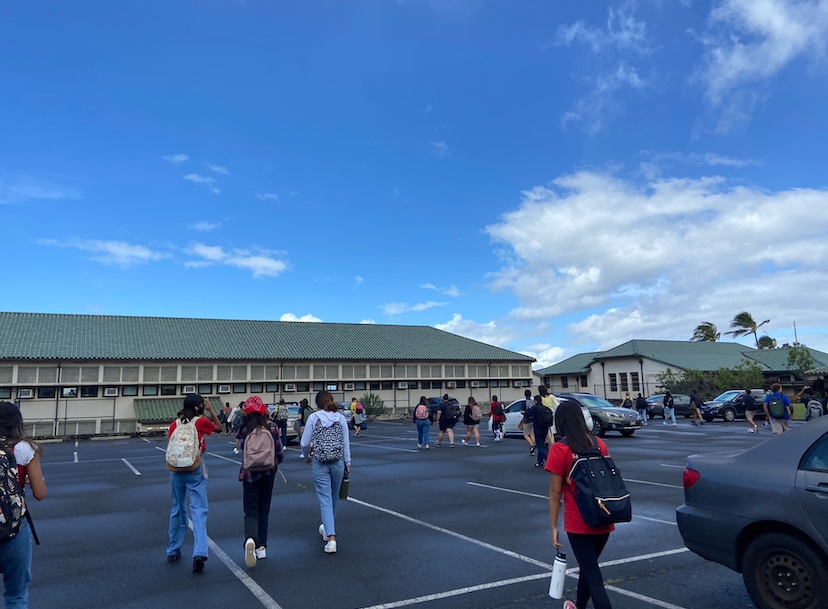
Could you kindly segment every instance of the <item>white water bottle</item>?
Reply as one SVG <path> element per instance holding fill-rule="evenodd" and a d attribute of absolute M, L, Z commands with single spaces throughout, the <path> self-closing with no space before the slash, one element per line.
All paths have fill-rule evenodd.
<path fill-rule="evenodd" d="M 553 568 L 550 583 L 549 592 L 549 596 L 554 599 L 561 599 L 563 596 L 567 564 L 566 560 L 566 556 L 563 552 L 558 551 L 553 562 Z"/>

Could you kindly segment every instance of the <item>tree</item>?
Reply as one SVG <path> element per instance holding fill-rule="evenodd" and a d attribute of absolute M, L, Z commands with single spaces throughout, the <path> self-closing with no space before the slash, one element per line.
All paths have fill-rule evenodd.
<path fill-rule="evenodd" d="M 815 362 L 810 351 L 805 345 L 799 343 L 795 343 L 789 348 L 788 355 L 788 364 L 795 373 L 800 377 L 804 377 L 804 372 L 815 367 Z"/>
<path fill-rule="evenodd" d="M 763 335 L 758 341 L 757 345 L 759 349 L 775 349 L 777 346 L 777 340 L 773 339 L 767 335 Z"/>
<path fill-rule="evenodd" d="M 374 418 L 385 414 L 387 410 L 383 401 L 377 394 L 369 393 L 365 393 L 358 401 L 363 404 L 366 411 L 366 415 Z"/>
<path fill-rule="evenodd" d="M 693 335 L 690 340 L 693 341 L 714 342 L 718 340 L 721 334 L 717 329 L 716 325 L 710 322 L 703 322 L 695 328 Z"/>
<path fill-rule="evenodd" d="M 759 328 L 770 322 L 769 319 L 757 324 L 749 312 L 743 311 L 734 317 L 729 327 L 736 329 L 727 332 L 724 334 L 730 334 L 736 337 L 742 336 L 753 333 L 757 347 L 759 349 L 759 341 L 757 332 Z"/>
<path fill-rule="evenodd" d="M 670 369 L 656 376 L 658 385 L 677 394 L 688 394 L 693 390 L 701 396 L 715 396 L 727 390 L 764 387 L 764 380 L 761 366 L 755 361 L 744 360 L 734 368 L 721 368 L 715 371 L 686 370 L 675 372 Z"/>

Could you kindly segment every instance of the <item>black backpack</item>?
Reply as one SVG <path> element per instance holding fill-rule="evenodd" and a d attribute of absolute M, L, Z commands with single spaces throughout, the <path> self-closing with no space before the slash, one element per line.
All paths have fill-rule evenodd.
<path fill-rule="evenodd" d="M 460 414 L 459 406 L 456 402 L 452 402 L 448 401 L 445 407 L 445 413 L 447 420 L 455 420 L 459 418 Z"/>
<path fill-rule="evenodd" d="M 497 416 L 501 416 L 504 414 L 504 410 L 503 405 L 502 403 L 498 402 L 495 407 L 495 413 Z"/>
<path fill-rule="evenodd" d="M 631 499 L 620 472 L 611 457 L 605 456 L 597 447 L 577 455 L 566 477 L 567 481 L 576 487 L 575 499 L 576 504 L 584 521 L 588 526 L 599 527 L 614 523 L 631 521 L 632 517 Z M 561 441 L 568 445 L 565 438 Z"/>
<path fill-rule="evenodd" d="M 547 427 L 551 427 L 553 422 L 553 413 L 551 409 L 546 406 L 541 404 L 535 407 L 535 422 L 540 426 Z"/>

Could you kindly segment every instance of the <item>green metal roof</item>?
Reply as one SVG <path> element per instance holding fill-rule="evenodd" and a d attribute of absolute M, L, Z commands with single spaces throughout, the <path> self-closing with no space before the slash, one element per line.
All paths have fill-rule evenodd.
<path fill-rule="evenodd" d="M 776 372 L 788 372 L 793 370 L 788 361 L 790 349 L 783 347 L 782 348 L 757 350 L 749 354 L 750 358 L 756 361 L 769 370 Z M 807 347 L 814 361 L 814 368 L 828 366 L 828 354 Z"/>
<path fill-rule="evenodd" d="M 170 423 L 175 419 L 183 404 L 183 397 L 178 398 L 138 398 L 133 401 L 136 419 L 140 423 L 150 423 L 165 422 Z M 220 397 L 210 397 L 209 400 L 214 410 L 217 414 L 224 405 Z"/>
<path fill-rule="evenodd" d="M 255 360 L 400 361 L 423 360 L 534 362 L 534 358 L 426 326 L 404 326 L 375 324 L 320 323 L 178 318 L 133 317 L 27 313 L 0 313 L 0 359 L 61 360 Z"/>
<path fill-rule="evenodd" d="M 551 366 L 536 371 L 540 376 L 557 375 L 579 375 L 587 373 L 591 365 L 600 354 L 599 352 L 589 352 L 576 355 Z"/>
<path fill-rule="evenodd" d="M 597 359 L 625 358 L 639 356 L 663 363 L 668 366 L 686 370 L 714 371 L 720 368 L 731 368 L 740 364 L 744 359 L 757 351 L 757 349 L 736 343 L 726 342 L 692 341 L 638 340 L 632 340 L 599 354 Z"/>

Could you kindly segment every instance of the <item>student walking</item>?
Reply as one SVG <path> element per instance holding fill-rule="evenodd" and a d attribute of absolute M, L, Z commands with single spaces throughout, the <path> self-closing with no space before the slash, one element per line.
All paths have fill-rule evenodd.
<path fill-rule="evenodd" d="M 691 390 L 690 402 L 693 409 L 693 417 L 691 423 L 694 425 L 700 424 L 704 426 L 705 422 L 702 417 L 701 412 L 701 408 L 704 403 L 701 397 L 696 394 L 695 390 Z"/>
<path fill-rule="evenodd" d="M 750 389 L 746 389 L 744 393 L 737 397 L 735 401 L 737 401 L 743 404 L 746 420 L 748 424 L 748 433 L 757 433 L 759 429 L 755 421 L 756 407 L 756 400 L 752 397 Z"/>
<path fill-rule="evenodd" d="M 436 445 L 440 447 L 445 434 L 447 433 L 449 438 L 450 447 L 454 449 L 454 427 L 459 418 L 459 412 L 456 411 L 460 408 L 450 402 L 448 394 L 442 396 L 442 401 L 437 411 L 437 419 L 439 431 Z"/>
<path fill-rule="evenodd" d="M 482 412 L 474 397 L 470 396 L 467 404 L 464 410 L 463 419 L 467 428 L 465 437 L 461 442 L 465 445 L 470 445 L 470 441 L 472 434 L 475 436 L 476 446 L 481 447 L 480 443 L 479 424 L 482 418 Z"/>
<path fill-rule="evenodd" d="M 302 456 L 312 468 L 314 484 L 319 503 L 322 523 L 319 527 L 319 532 L 325 542 L 324 552 L 331 554 L 337 551 L 335 520 L 335 512 L 344 475 L 350 473 L 350 464 L 351 460 L 347 419 L 339 412 L 338 406 L 329 391 L 318 391 L 315 399 L 318 410 L 308 417 L 300 444 Z"/>
<path fill-rule="evenodd" d="M 663 425 L 677 426 L 676 421 L 674 403 L 674 399 L 670 391 L 667 389 L 663 398 L 663 406 L 664 420 Z M 672 424 L 667 422 L 672 419 Z"/>
<path fill-rule="evenodd" d="M 635 402 L 636 409 L 643 426 L 647 426 L 647 413 L 648 405 L 646 400 L 641 393 L 638 393 Z"/>
<path fill-rule="evenodd" d="M 280 398 L 278 402 L 271 420 L 273 420 L 278 428 L 283 445 L 287 444 L 287 425 L 290 414 L 289 410 L 285 402 L 285 400 Z"/>
<path fill-rule="evenodd" d="M 534 433 L 535 405 L 530 389 L 524 390 L 525 399 L 525 403 L 521 411 L 523 417 L 522 422 L 523 429 L 522 429 L 524 438 L 530 446 L 529 455 L 534 455 L 536 450 L 536 441 Z"/>
<path fill-rule="evenodd" d="M 764 397 L 764 404 L 763 406 L 766 417 L 770 424 L 773 435 L 780 435 L 789 430 L 789 422 L 793 413 L 793 405 L 790 399 L 782 391 L 781 384 L 775 382 L 771 387 L 771 392 Z"/>
<path fill-rule="evenodd" d="M 34 498 L 41 502 L 48 495 L 40 462 L 42 451 L 38 445 L 25 437 L 22 416 L 16 405 L 9 402 L 0 402 L 0 448 L 11 466 L 12 460 L 17 466 L 17 482 L 22 495 L 27 484 Z M 16 536 L 0 543 L 0 571 L 3 575 L 5 608 L 10 609 L 27 609 L 33 550 L 33 532 L 27 518 L 23 516 L 27 511 L 24 499 L 21 526 Z M 8 469 L 8 476 L 13 473 L 15 469 Z"/>
<path fill-rule="evenodd" d="M 189 517 L 192 521 L 194 542 L 193 549 L 193 573 L 202 573 L 208 556 L 207 525 L 208 507 L 206 466 L 201 459 L 196 468 L 191 471 L 171 471 L 170 476 L 172 500 L 169 522 L 169 540 L 166 552 L 168 562 L 178 561 L 182 555 L 181 550 L 188 526 L 187 500 L 189 495 Z M 168 432 L 168 440 L 179 425 L 194 424 L 197 432 L 198 449 L 202 455 L 206 450 L 205 436 L 222 431 L 222 427 L 209 401 L 197 394 L 189 394 L 184 398 L 182 410 L 178 412 L 176 420 L 171 423 Z M 205 412 L 209 414 L 209 419 L 204 416 Z"/>
<path fill-rule="evenodd" d="M 501 441 L 503 434 L 502 428 L 503 424 L 506 420 L 506 416 L 502 405 L 498 400 L 497 396 L 493 395 L 491 399 L 490 408 L 490 416 L 492 423 L 492 430 L 495 437 L 495 442 Z"/>
<path fill-rule="evenodd" d="M 258 560 L 265 559 L 268 540 L 269 517 L 275 478 L 278 465 L 283 461 L 284 453 L 279 426 L 271 420 L 266 406 L 259 397 L 254 396 L 245 401 L 245 418 L 237 434 L 244 457 L 238 477 L 243 486 L 244 536 L 245 564 L 249 567 L 255 566 Z"/>
<path fill-rule="evenodd" d="M 575 486 L 566 478 L 577 455 L 596 447 L 605 455 L 610 456 L 605 443 L 599 438 L 592 436 L 587 428 L 579 406 L 568 400 L 558 407 L 555 414 L 555 424 L 558 434 L 565 438 L 567 442 L 557 442 L 551 448 L 544 468 L 551 473 L 550 487 L 548 496 L 553 548 L 558 548 L 562 546 L 558 524 L 561 500 L 564 506 L 564 530 L 579 567 L 576 601 L 565 601 L 562 609 L 586 609 L 590 598 L 595 609 L 611 609 L 611 603 L 605 590 L 599 564 L 599 558 L 614 528 L 613 524 L 597 527 L 590 526 L 585 523 L 575 502 Z"/>
<path fill-rule="evenodd" d="M 418 449 L 424 448 L 429 450 L 429 433 L 432 422 L 432 417 L 426 396 L 421 396 L 419 402 L 415 408 L 413 414 L 413 422 L 416 426 L 418 435 Z"/>
<path fill-rule="evenodd" d="M 353 426 L 355 431 L 355 435 L 359 436 L 362 431 L 367 428 L 367 416 L 363 405 L 354 397 L 350 406 L 352 415 Z"/>
<path fill-rule="evenodd" d="M 634 407 L 634 403 L 629 391 L 626 391 L 624 396 L 621 401 L 620 407 L 624 408 L 633 409 Z"/>

